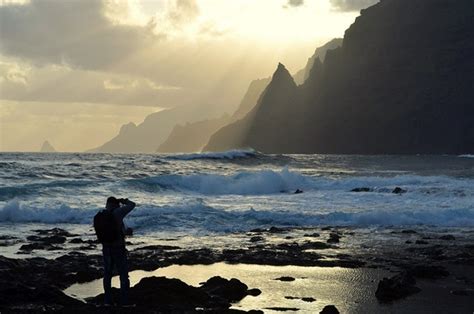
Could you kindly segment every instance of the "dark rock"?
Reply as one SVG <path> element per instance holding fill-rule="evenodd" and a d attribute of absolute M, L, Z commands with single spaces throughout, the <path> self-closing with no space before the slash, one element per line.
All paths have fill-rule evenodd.
<path fill-rule="evenodd" d="M 392 193 L 397 194 L 402 194 L 407 192 L 408 191 L 399 187 L 396 187 L 392 192 Z"/>
<path fill-rule="evenodd" d="M 148 246 L 140 247 L 135 249 L 135 251 L 141 251 L 146 250 L 155 251 L 174 250 L 178 250 L 182 248 L 177 246 L 161 245 L 150 245 Z"/>
<path fill-rule="evenodd" d="M 329 240 L 328 238 L 327 243 L 339 243 L 340 237 L 337 233 L 332 232 L 332 233 L 329 234 Z"/>
<path fill-rule="evenodd" d="M 409 240 L 405 241 L 406 244 L 412 244 L 413 242 Z"/>
<path fill-rule="evenodd" d="M 288 311 L 299 311 L 299 308 L 283 307 L 267 307 L 264 309 L 275 311 L 279 311 L 283 312 Z"/>
<path fill-rule="evenodd" d="M 355 188 L 350 191 L 352 192 L 372 192 L 373 190 L 373 189 L 366 187 L 358 187 L 360 188 Z"/>
<path fill-rule="evenodd" d="M 298 189 L 293 193 L 295 194 L 299 194 L 303 193 L 303 191 L 299 189 Z"/>
<path fill-rule="evenodd" d="M 288 240 L 294 239 L 294 237 L 292 236 L 286 236 L 285 239 Z"/>
<path fill-rule="evenodd" d="M 403 272 L 390 278 L 383 278 L 379 283 L 375 294 L 378 300 L 382 302 L 389 302 L 400 299 L 420 291 L 420 289 L 415 286 L 416 282 L 415 278 L 407 273 Z"/>
<path fill-rule="evenodd" d="M 266 240 L 263 237 L 259 236 L 254 236 L 252 237 L 251 237 L 249 241 L 253 243 L 254 242 L 258 242 Z"/>
<path fill-rule="evenodd" d="M 313 241 L 315 242 L 306 242 L 304 243 L 300 246 L 302 250 L 306 250 L 311 249 L 315 250 L 326 249 L 333 247 L 331 246 L 326 243 L 318 241 Z"/>
<path fill-rule="evenodd" d="M 320 234 L 318 233 L 314 233 L 310 234 L 304 234 L 304 237 L 320 237 Z"/>
<path fill-rule="evenodd" d="M 46 250 L 50 251 L 57 250 L 61 250 L 62 248 L 60 247 L 45 243 L 33 243 L 29 244 L 24 244 L 18 249 L 24 253 L 26 252 L 30 252 L 34 250 Z"/>
<path fill-rule="evenodd" d="M 426 241 L 422 240 L 417 240 L 416 239 L 415 244 L 422 245 L 430 244 Z"/>
<path fill-rule="evenodd" d="M 450 241 L 454 241 L 455 239 L 456 238 L 452 235 L 444 235 L 440 237 L 439 238 L 439 239 L 444 240 Z"/>
<path fill-rule="evenodd" d="M 417 265 L 407 268 L 408 275 L 418 278 L 433 279 L 437 279 L 439 278 L 448 276 L 449 274 L 445 267 L 441 266 L 425 265 Z"/>
<path fill-rule="evenodd" d="M 248 286 L 238 280 L 234 278 L 228 280 L 218 276 L 216 276 L 211 278 L 202 285 L 200 289 L 211 295 L 218 296 L 230 302 L 237 301 L 242 299 L 248 295 Z"/>
<path fill-rule="evenodd" d="M 283 276 L 281 277 L 273 279 L 276 280 L 287 282 L 295 281 L 295 278 L 290 276 Z"/>
<path fill-rule="evenodd" d="M 77 236 L 77 235 L 69 233 L 69 232 L 63 229 L 59 228 L 54 228 L 50 229 L 42 229 L 32 230 L 35 232 L 39 235 L 55 236 L 68 237 L 72 237 Z"/>
<path fill-rule="evenodd" d="M 254 289 L 250 289 L 247 291 L 247 295 L 253 296 L 257 296 L 261 294 L 263 292 L 259 289 L 255 288 Z"/>
<path fill-rule="evenodd" d="M 286 229 L 275 227 L 273 226 L 269 228 L 268 232 L 273 233 L 282 233 L 287 231 Z"/>
<path fill-rule="evenodd" d="M 57 235 L 52 235 L 50 236 L 43 236 L 45 237 L 37 236 L 28 236 L 27 239 L 29 241 L 37 242 L 41 242 L 45 244 L 62 244 L 66 242 L 66 238 L 65 236 Z"/>
<path fill-rule="evenodd" d="M 322 314 L 339 314 L 339 312 L 335 306 L 333 305 L 328 305 L 323 308 L 323 310 L 319 313 Z"/>
<path fill-rule="evenodd" d="M 304 297 L 300 299 L 305 302 L 309 302 L 311 303 L 316 301 L 316 299 L 311 297 Z"/>
<path fill-rule="evenodd" d="M 325 226 L 327 227 L 322 227 L 321 230 L 324 231 L 328 231 L 332 229 L 332 227 L 330 226 Z"/>
<path fill-rule="evenodd" d="M 417 232 L 417 231 L 410 229 L 404 229 L 406 230 L 402 230 L 401 233 L 404 234 L 416 234 Z"/>
<path fill-rule="evenodd" d="M 256 229 L 251 229 L 250 232 L 257 233 L 262 233 L 266 231 L 265 229 L 259 228 L 254 228 Z"/>

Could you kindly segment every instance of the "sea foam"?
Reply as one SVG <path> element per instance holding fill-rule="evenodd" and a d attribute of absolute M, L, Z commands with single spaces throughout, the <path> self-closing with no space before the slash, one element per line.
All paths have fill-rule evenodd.
<path fill-rule="evenodd" d="M 195 233 L 247 231 L 253 228 L 275 226 L 293 226 L 297 227 L 330 225 L 353 226 L 361 227 L 370 226 L 401 226 L 424 225 L 448 227 L 474 227 L 474 208 L 390 211 L 386 210 L 374 210 L 354 212 L 337 211 L 328 213 L 308 213 L 272 210 L 255 210 L 251 208 L 243 211 L 226 210 L 210 206 L 201 200 L 196 200 L 191 202 L 165 206 L 142 205 L 131 213 L 126 220 L 128 225 L 134 227 L 136 231 L 143 234 L 156 231 L 174 231 Z M 98 209 L 80 210 L 63 205 L 55 208 L 35 208 L 22 205 L 17 201 L 13 201 L 0 208 L 0 222 L 30 223 L 31 222 L 53 224 L 62 223 L 91 224 L 94 215 Z"/>

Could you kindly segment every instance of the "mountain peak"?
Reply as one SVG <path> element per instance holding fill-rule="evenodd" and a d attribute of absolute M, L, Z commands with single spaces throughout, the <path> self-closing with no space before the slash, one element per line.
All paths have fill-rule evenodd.
<path fill-rule="evenodd" d="M 279 63 L 277 68 L 272 77 L 272 79 L 270 85 L 273 85 L 277 84 L 277 85 L 296 86 L 296 84 L 291 74 L 290 73 L 282 63 Z"/>
<path fill-rule="evenodd" d="M 41 150 L 40 148 L 40 152 L 56 152 L 55 148 L 50 144 L 48 140 L 46 140 L 42 145 Z"/>

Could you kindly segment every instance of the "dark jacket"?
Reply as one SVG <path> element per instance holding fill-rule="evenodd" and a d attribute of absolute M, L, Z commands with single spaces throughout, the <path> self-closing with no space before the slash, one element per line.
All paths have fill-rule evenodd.
<path fill-rule="evenodd" d="M 115 242 L 109 243 L 103 243 L 103 247 L 118 247 L 125 246 L 125 227 L 123 221 L 126 215 L 132 211 L 135 208 L 136 204 L 130 200 L 126 200 L 125 204 L 121 206 L 114 209 L 106 208 L 106 210 L 110 210 L 112 211 L 117 224 L 117 229 L 119 233 L 118 238 Z"/>

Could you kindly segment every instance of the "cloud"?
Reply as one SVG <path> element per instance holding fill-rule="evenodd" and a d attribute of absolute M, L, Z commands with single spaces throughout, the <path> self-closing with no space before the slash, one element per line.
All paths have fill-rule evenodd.
<path fill-rule="evenodd" d="M 0 54 L 17 57 L 29 60 L 37 64 L 66 64 L 76 67 L 88 69 L 105 69 L 125 59 L 142 49 L 151 45 L 156 36 L 147 25 L 143 26 L 116 23 L 106 16 L 107 2 L 94 0 L 68 1 L 46 0 L 32 0 L 27 4 L 13 4 L 0 6 L 0 35 L 1 39 Z"/>
<path fill-rule="evenodd" d="M 286 8 L 299 7 L 303 5 L 304 5 L 304 0 L 288 0 L 288 2 L 282 7 Z"/>
<path fill-rule="evenodd" d="M 176 27 L 186 24 L 193 21 L 197 19 L 200 14 L 200 10 L 196 0 L 176 0 L 176 5 L 167 12 L 167 16 L 171 23 Z"/>
<path fill-rule="evenodd" d="M 331 5 L 335 10 L 339 11 L 343 11 L 347 12 L 352 11 L 358 11 L 362 9 L 364 9 L 375 4 L 376 3 L 380 1 L 378 0 L 329 0 Z"/>

